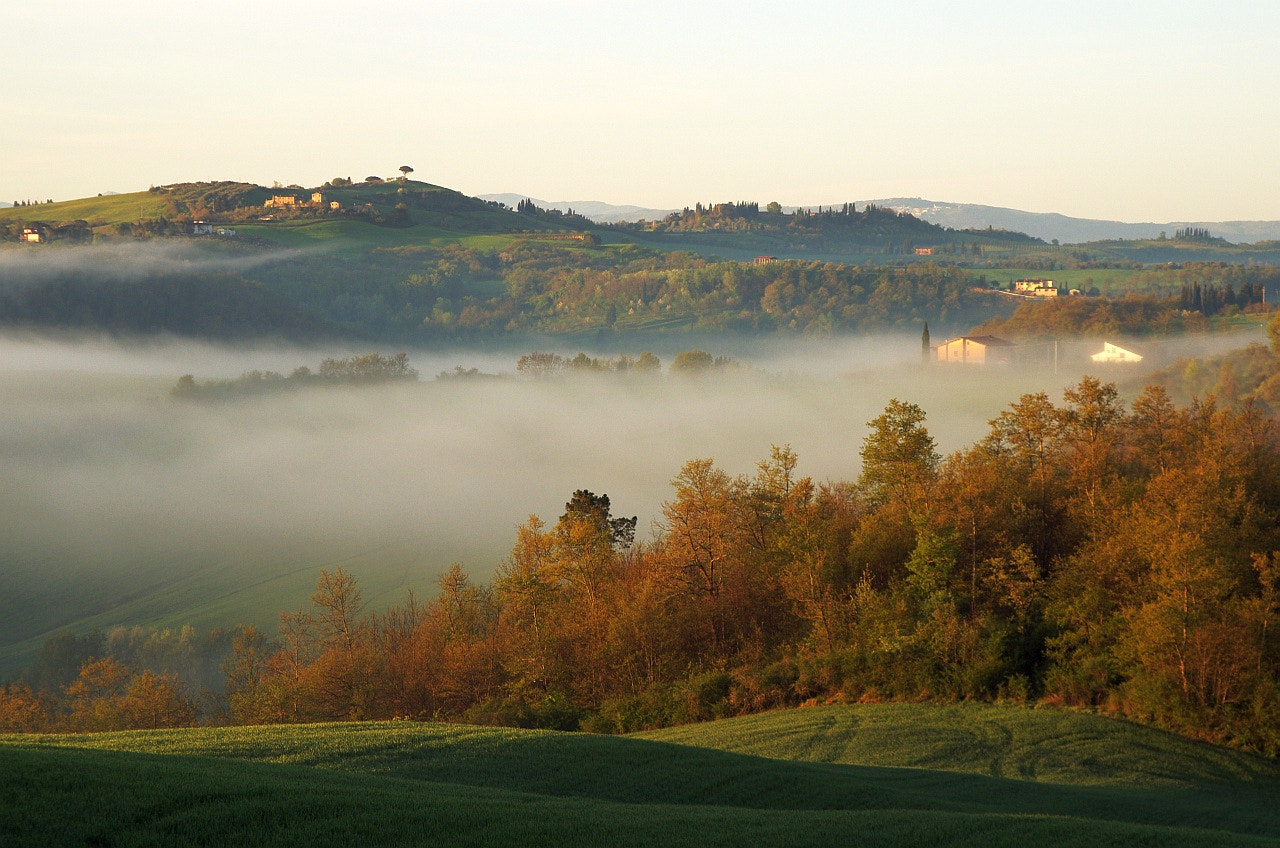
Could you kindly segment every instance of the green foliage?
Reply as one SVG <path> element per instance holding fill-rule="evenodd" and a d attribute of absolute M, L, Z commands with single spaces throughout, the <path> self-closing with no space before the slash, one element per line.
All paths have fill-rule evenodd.
<path fill-rule="evenodd" d="M 891 400 L 884 413 L 866 424 L 872 430 L 864 439 L 860 454 L 862 465 L 859 484 L 873 501 L 881 502 L 894 501 L 911 508 L 919 499 L 921 488 L 930 482 L 936 470 L 939 460 L 934 441 L 924 426 L 925 413 L 918 405 L 896 399 Z"/>
<path fill-rule="evenodd" d="M 714 360 L 711 354 L 702 350 L 689 350 L 676 355 L 671 366 L 673 372 L 693 374 L 711 369 L 714 365 Z"/>

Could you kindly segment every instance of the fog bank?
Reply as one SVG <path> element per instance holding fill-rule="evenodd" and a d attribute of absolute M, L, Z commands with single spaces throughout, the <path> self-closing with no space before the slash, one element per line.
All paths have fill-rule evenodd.
<path fill-rule="evenodd" d="M 282 371 L 357 352 L 348 349 L 232 348 L 170 341 L 128 346 L 102 339 L 74 342 L 12 337 L 0 340 L 0 458 L 5 474 L 0 500 L 0 661 L 5 650 L 64 624 L 175 623 L 226 625 L 248 619 L 270 626 L 278 610 L 302 606 L 320 568 L 347 567 L 362 580 L 374 605 L 398 601 L 409 586 L 430 597 L 437 574 L 458 560 L 476 577 L 489 578 L 514 543 L 515 528 L 534 512 L 552 524 L 578 487 L 609 495 L 616 514 L 639 516 L 639 540 L 647 539 L 674 477 L 689 458 L 710 457 L 731 474 L 751 474 L 773 445 L 789 444 L 799 456 L 799 473 L 820 480 L 855 479 L 865 426 L 893 398 L 919 403 L 942 453 L 958 449 L 985 435 L 989 420 L 1024 392 L 1046 390 L 1054 399 L 1085 370 L 923 368 L 918 337 L 752 343 L 716 348 L 745 366 L 690 378 L 607 374 L 537 380 L 517 376 L 510 351 L 410 351 L 411 362 L 424 377 L 417 383 L 360 388 L 318 388 L 218 402 L 178 402 L 168 395 L 178 376 L 230 377 L 251 369 Z M 434 380 L 457 364 L 501 377 Z"/>

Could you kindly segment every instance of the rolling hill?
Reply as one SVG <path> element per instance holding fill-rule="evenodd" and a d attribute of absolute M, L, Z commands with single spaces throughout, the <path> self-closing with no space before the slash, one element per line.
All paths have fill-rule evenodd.
<path fill-rule="evenodd" d="M 0 767 L 21 777 L 0 794 L 0 843 L 30 845 L 262 844 L 312 846 L 362 844 L 557 845 L 831 845 L 855 840 L 865 845 L 1263 845 L 1280 837 L 1280 815 L 1271 801 L 1280 787 L 1276 763 L 1215 749 L 1100 717 L 1012 707 L 880 706 L 797 710 L 668 731 L 682 744 L 643 739 L 400 722 L 388 723 L 156 731 L 61 737 L 0 737 Z M 1014 768 L 1004 776 L 986 774 L 993 752 Z M 768 747 L 768 756 L 725 749 L 740 745 Z M 1056 764 L 1051 774 L 1036 772 L 1046 761 Z"/>
<path fill-rule="evenodd" d="M 1130 222 L 1075 217 L 1058 213 L 1029 212 L 1024 210 L 979 204 L 938 201 L 915 197 L 893 197 L 855 201 L 859 205 L 872 204 L 908 213 L 925 221 L 955 230 L 992 228 L 1030 235 L 1048 242 L 1056 239 L 1064 244 L 1075 244 L 1122 239 L 1133 240 L 1156 239 L 1162 231 L 1171 236 L 1178 228 L 1207 228 L 1214 234 L 1234 243 L 1253 243 L 1280 239 L 1280 221 L 1233 220 L 1229 221 Z M 651 208 L 586 200 L 572 201 L 545 201 L 534 198 L 533 202 L 543 208 L 574 211 L 600 223 L 659 219 L 680 210 Z M 502 193 L 481 195 L 482 199 L 500 201 L 512 207 L 526 195 Z M 784 211 L 793 212 L 799 208 L 816 208 L 819 203 L 799 206 L 783 206 Z"/>

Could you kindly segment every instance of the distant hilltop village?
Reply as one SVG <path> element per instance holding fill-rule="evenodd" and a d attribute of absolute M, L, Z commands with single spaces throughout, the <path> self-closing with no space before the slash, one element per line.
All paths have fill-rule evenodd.
<path fill-rule="evenodd" d="M 308 206 L 316 208 L 325 208 L 336 211 L 342 208 L 341 202 L 334 200 L 329 200 L 326 204 L 326 196 L 321 192 L 313 192 L 310 197 L 310 201 L 305 200 L 294 194 L 276 194 L 264 201 L 263 206 L 269 208 L 273 207 L 280 208 L 299 208 Z"/>
<path fill-rule="evenodd" d="M 400 178 L 366 177 L 361 183 L 339 176 L 312 190 L 295 185 L 266 188 L 254 184 L 229 182 L 178 183 L 151 187 L 145 192 L 116 194 L 60 203 L 20 203 L 24 214 L 12 223 L 0 222 L 0 240 L 12 240 L 32 246 L 60 241 L 87 242 L 99 237 L 201 236 L 236 237 L 235 224 L 333 216 L 396 226 L 408 225 L 410 208 L 452 207 L 466 202 L 457 192 L 407 180 L 413 168 L 402 165 Z"/>

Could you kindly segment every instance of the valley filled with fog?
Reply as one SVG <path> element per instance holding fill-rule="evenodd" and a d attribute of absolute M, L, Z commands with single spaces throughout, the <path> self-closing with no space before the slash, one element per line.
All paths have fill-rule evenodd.
<path fill-rule="evenodd" d="M 400 601 L 406 588 L 433 597 L 437 576 L 456 560 L 477 578 L 488 579 L 512 547 L 516 528 L 534 513 L 553 524 L 576 488 L 609 495 L 615 515 L 638 516 L 638 541 L 649 539 L 673 478 L 688 459 L 708 457 L 732 475 L 751 475 L 773 445 L 790 445 L 799 456 L 798 473 L 819 480 L 855 480 L 866 425 L 893 398 L 917 403 L 928 413 L 927 426 L 944 454 L 984 436 L 990 419 L 1025 392 L 1045 390 L 1054 400 L 1086 371 L 1134 388 L 1155 365 L 1257 340 L 1254 335 L 1145 344 L 1150 355 L 1137 372 L 1089 369 L 1085 342 L 1061 351 L 1056 368 L 923 367 L 919 336 L 705 342 L 709 351 L 740 365 L 685 377 L 667 371 L 675 354 L 692 346 L 686 336 L 648 345 L 664 365 L 658 374 L 574 374 L 536 379 L 515 371 L 521 349 L 407 351 L 420 381 L 363 387 L 321 387 L 221 400 L 181 401 L 170 393 L 180 375 L 231 379 L 249 370 L 289 371 L 372 348 L 223 347 L 168 339 L 145 342 L 16 336 L 0 339 L 0 459 L 6 478 L 0 493 L 0 663 L 31 653 L 43 634 L 69 625 L 80 631 L 117 624 L 227 626 L 243 621 L 273 628 L 278 611 L 304 605 L 320 569 L 341 566 L 359 577 L 372 607 Z M 523 349 L 575 354 L 570 346 L 528 342 Z M 480 371 L 471 377 L 435 378 L 458 367 Z"/>

